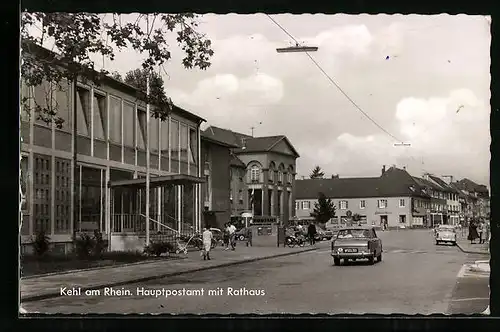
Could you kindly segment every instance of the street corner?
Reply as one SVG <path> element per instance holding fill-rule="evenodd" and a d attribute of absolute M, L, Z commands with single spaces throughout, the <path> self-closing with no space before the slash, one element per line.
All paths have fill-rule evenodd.
<path fill-rule="evenodd" d="M 464 264 L 457 275 L 456 283 L 449 300 L 448 314 L 479 314 L 488 315 L 490 297 L 489 282 L 489 270 L 483 265 L 472 263 Z"/>

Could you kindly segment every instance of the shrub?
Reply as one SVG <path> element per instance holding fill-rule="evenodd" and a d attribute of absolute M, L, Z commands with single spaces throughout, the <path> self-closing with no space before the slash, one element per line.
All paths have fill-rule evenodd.
<path fill-rule="evenodd" d="M 50 237 L 47 236 L 44 231 L 39 231 L 41 232 L 37 232 L 33 241 L 33 245 L 35 254 L 40 257 L 47 253 L 50 247 Z"/>
<path fill-rule="evenodd" d="M 79 238 L 75 238 L 74 241 L 73 239 L 75 252 L 78 258 L 89 258 L 91 255 L 95 246 L 95 240 L 87 234 L 81 234 Z"/>
<path fill-rule="evenodd" d="M 147 246 L 145 246 L 144 251 L 145 254 L 151 256 L 155 256 L 159 257 L 161 254 L 166 253 L 171 253 L 175 251 L 175 248 L 173 244 L 169 242 L 163 241 L 155 241 L 157 242 L 152 242 Z"/>
<path fill-rule="evenodd" d="M 103 239 L 102 233 L 98 230 L 94 230 L 93 248 L 93 253 L 95 257 L 102 258 L 103 253 L 107 250 L 108 241 Z"/>

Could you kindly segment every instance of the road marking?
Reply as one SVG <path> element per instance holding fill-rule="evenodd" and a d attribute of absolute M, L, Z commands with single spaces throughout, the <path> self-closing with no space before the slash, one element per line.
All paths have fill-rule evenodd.
<path fill-rule="evenodd" d="M 452 299 L 451 302 L 458 302 L 473 301 L 477 301 L 490 300 L 490 298 L 478 297 L 474 297 L 476 298 L 464 298 L 456 299 Z"/>

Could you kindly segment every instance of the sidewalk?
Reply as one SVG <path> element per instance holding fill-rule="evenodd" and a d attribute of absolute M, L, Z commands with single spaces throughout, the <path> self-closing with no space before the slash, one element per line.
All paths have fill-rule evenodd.
<path fill-rule="evenodd" d="M 475 243 L 471 244 L 469 240 L 467 240 L 467 236 L 460 233 L 460 232 L 458 233 L 457 234 L 457 245 L 464 253 L 479 254 L 489 255 L 490 254 L 489 249 L 489 242 L 488 242 L 481 244 L 477 243 L 477 239 Z"/>
<path fill-rule="evenodd" d="M 34 301 L 61 296 L 61 288 L 81 288 L 81 292 L 91 289 L 99 289 L 105 287 L 113 287 L 152 280 L 182 274 L 234 265 L 310 251 L 329 246 L 329 241 L 322 242 L 312 247 L 308 246 L 300 248 L 276 247 L 276 241 L 274 247 L 270 247 L 271 238 L 266 241 L 262 241 L 262 246 L 246 247 L 244 242 L 238 243 L 235 251 L 226 251 L 219 247 L 215 248 L 212 252 L 210 261 L 203 261 L 198 251 L 190 252 L 181 259 L 150 262 L 142 264 L 108 267 L 96 270 L 79 271 L 70 273 L 20 279 L 21 302 Z M 269 241 L 269 246 L 263 245 Z"/>

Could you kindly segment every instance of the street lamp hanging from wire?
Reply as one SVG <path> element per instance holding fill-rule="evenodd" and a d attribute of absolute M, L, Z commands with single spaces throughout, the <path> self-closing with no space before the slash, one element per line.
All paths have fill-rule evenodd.
<path fill-rule="evenodd" d="M 278 48 L 275 50 L 279 53 L 286 53 L 305 52 L 313 52 L 318 51 L 318 47 L 314 46 L 302 46 L 297 43 L 295 46 L 288 47 L 284 48 Z"/>

